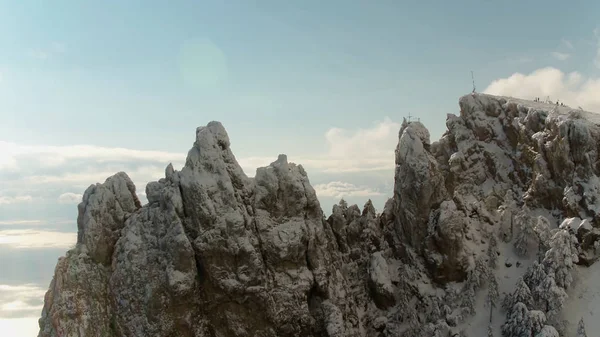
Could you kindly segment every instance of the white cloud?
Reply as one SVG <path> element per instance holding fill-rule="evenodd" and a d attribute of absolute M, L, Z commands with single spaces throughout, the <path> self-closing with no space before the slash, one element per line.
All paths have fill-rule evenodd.
<path fill-rule="evenodd" d="M 25 225 L 23 226 L 32 225 L 43 225 L 44 223 L 43 221 L 39 220 L 2 220 L 4 221 L 0 221 L 0 225 Z"/>
<path fill-rule="evenodd" d="M 58 202 L 62 204 L 75 204 L 79 203 L 82 199 L 82 194 L 73 193 L 71 192 L 61 194 L 58 198 Z"/>
<path fill-rule="evenodd" d="M 29 195 L 25 195 L 23 196 L 17 196 L 13 197 L 7 196 L 0 196 L 0 205 L 7 205 L 11 204 L 22 203 L 31 202 L 33 199 L 33 197 Z"/>
<path fill-rule="evenodd" d="M 571 55 L 567 53 L 556 52 L 552 52 L 551 55 L 558 60 L 563 61 L 567 60 Z"/>
<path fill-rule="evenodd" d="M 102 182 L 108 177 L 119 171 L 126 171 L 136 185 L 138 192 L 143 192 L 147 183 L 164 177 L 164 170 L 167 164 L 172 162 L 176 169 L 181 169 L 187 154 L 161 151 L 146 151 L 123 148 L 114 148 L 89 145 L 57 146 L 42 146 L 22 145 L 10 142 L 0 141 L 0 177 L 0 181 L 14 192 L 29 190 L 28 194 L 33 194 L 32 190 L 48 192 L 53 187 L 64 190 L 71 189 L 72 193 L 81 193 L 91 184 Z M 394 150 L 397 143 L 400 124 L 388 118 L 369 127 L 351 130 L 339 128 L 330 128 L 324 136 L 324 152 L 306 155 L 289 156 L 289 160 L 302 165 L 309 170 L 329 173 L 352 172 L 364 172 L 394 169 Z M 256 157 L 240 157 L 239 163 L 249 176 L 253 176 L 257 167 L 266 166 L 277 159 L 276 153 L 272 156 Z M 58 201 L 65 202 L 75 195 L 65 195 Z M 44 196 L 50 198 L 57 198 L 53 195 Z M 5 203 L 14 201 L 6 198 Z"/>
<path fill-rule="evenodd" d="M 10 156 L 6 153 L 4 153 L 0 152 L 0 171 L 4 170 L 5 171 L 9 171 L 14 172 L 18 170 L 18 167 L 16 159 Z M 0 141 L 0 150 L 2 150 L 2 145 Z"/>
<path fill-rule="evenodd" d="M 22 211 L 16 201 L 38 201 L 46 207 L 55 207 L 62 217 L 69 216 L 65 207 L 58 211 L 58 204 L 77 204 L 81 199 L 81 194 L 92 184 L 104 182 L 107 178 L 120 171 L 125 171 L 136 185 L 136 191 L 143 204 L 147 202 L 144 192 L 147 183 L 164 177 L 165 168 L 171 161 L 176 169 L 181 169 L 186 157 L 185 153 L 140 150 L 83 145 L 63 146 L 23 145 L 0 140 L 0 185 L 3 187 L 0 202 L 6 212 L 3 220 L 18 219 Z M 304 166 L 310 176 L 345 174 L 344 180 L 353 182 L 351 175 L 358 176 L 368 174 L 383 174 L 392 179 L 394 166 L 394 152 L 398 139 L 400 124 L 387 118 L 366 127 L 354 129 L 332 128 L 324 134 L 322 151 L 311 154 L 287 156 L 290 161 Z M 245 157 L 241 156 L 238 160 L 244 171 L 250 176 L 254 176 L 257 167 L 267 166 L 278 158 L 276 153 L 271 156 Z M 5 244 L 9 243 L 22 247 L 27 246 L 23 238 L 13 236 L 1 238 Z M 38 207 L 31 207 L 31 218 L 44 220 L 43 209 Z M 35 233 L 28 233 L 29 238 L 37 240 L 34 246 L 44 246 L 48 244 L 38 241 L 41 236 Z M 368 178 L 359 183 L 370 185 Z M 329 177 L 319 182 L 334 180 Z M 43 228 L 37 225 L 28 228 Z M 10 226 L 16 223 L 6 223 Z"/>
<path fill-rule="evenodd" d="M 337 181 L 335 181 L 325 184 L 320 184 L 313 186 L 316 192 L 318 197 L 330 197 L 338 199 L 345 197 L 359 197 L 380 196 L 384 194 L 376 190 L 364 186 L 360 186 L 360 187 L 350 183 Z"/>
<path fill-rule="evenodd" d="M 0 319 L 0 330 L 5 336 L 18 337 L 30 337 L 37 336 L 39 329 L 38 323 L 39 315 L 32 317 L 28 317 L 8 319 Z"/>
<path fill-rule="evenodd" d="M 32 175 L 22 179 L 29 184 L 37 185 L 54 184 L 68 184 L 74 186 L 85 186 L 86 188 L 91 184 L 104 182 L 109 177 L 117 173 L 117 170 L 107 170 L 97 171 L 89 170 L 88 172 L 78 173 L 67 173 L 56 175 L 47 174 L 41 175 Z M 133 177 L 144 177 L 141 180 L 145 181 L 158 180 L 159 178 L 164 176 L 164 168 L 153 166 L 149 166 L 126 171 L 126 173 L 134 180 L 141 181 L 137 179 Z M 135 187 L 144 188 L 146 184 Z"/>
<path fill-rule="evenodd" d="M 561 38 L 561 44 L 563 45 L 570 50 L 573 50 L 574 48 L 573 44 L 568 40 L 563 38 L 562 40 Z"/>
<path fill-rule="evenodd" d="M 583 109 L 600 113 L 600 78 L 586 77 L 577 72 L 567 74 L 555 68 L 549 67 L 536 70 L 528 75 L 516 73 L 506 78 L 498 79 L 494 81 L 483 91 L 488 94 L 510 96 L 532 99 L 535 97 L 540 97 L 544 98 L 549 96 L 551 100 L 559 100 L 572 107 L 576 108 L 580 105 Z"/>
<path fill-rule="evenodd" d="M 307 169 L 316 170 L 327 173 L 351 173 L 388 170 L 393 170 L 395 157 L 394 151 L 398 141 L 398 133 L 402 124 L 387 118 L 382 121 L 375 123 L 370 127 L 351 130 L 334 127 L 329 129 L 325 134 L 325 144 L 326 152 L 314 155 L 288 156 L 289 161 L 300 164 Z M 242 158 L 238 160 L 244 171 L 253 175 L 256 167 L 265 166 L 274 161 L 276 157 L 251 157 L 249 158 Z"/>
<path fill-rule="evenodd" d="M 23 230 L 0 230 L 0 245 L 4 245 L 13 248 L 21 248 L 25 249 L 32 248 L 71 248 L 76 242 L 77 233 L 69 233 L 50 231 L 27 229 Z"/>
<path fill-rule="evenodd" d="M 14 318 L 32 315 L 40 315 L 43 304 L 43 301 L 46 290 L 34 284 L 12 285 L 0 284 L 0 318 Z"/>
<path fill-rule="evenodd" d="M 57 146 L 40 146 L 20 145 L 12 142 L 0 141 L 0 169 L 10 168 L 13 172 L 20 168 L 18 164 L 19 159 L 24 158 L 37 161 L 39 165 L 46 167 L 54 167 L 65 165 L 69 160 L 78 159 L 90 159 L 97 163 L 101 163 L 119 161 L 143 161 L 160 162 L 181 161 L 185 160 L 185 154 L 160 151 L 147 151 L 122 148 L 114 148 L 89 145 Z"/>
<path fill-rule="evenodd" d="M 327 173 L 353 173 L 377 171 L 389 170 L 393 171 L 395 158 L 394 157 L 395 145 L 388 153 L 382 152 L 379 157 L 372 155 L 362 158 L 358 156 L 350 156 L 346 158 L 337 158 L 329 155 L 301 156 L 288 156 L 288 161 L 293 163 L 300 164 L 311 173 L 317 171 Z M 275 161 L 277 157 L 248 157 L 238 159 L 239 164 L 247 175 L 251 177 L 255 175 L 256 168 L 266 166 Z"/>
<path fill-rule="evenodd" d="M 37 227 L 41 226 L 62 225 L 72 225 L 77 222 L 74 220 L 41 220 L 33 219 L 35 220 L 23 219 L 15 219 L 13 220 L 0 220 L 0 226 L 14 225 L 19 226 L 37 226 Z"/>
<path fill-rule="evenodd" d="M 186 153 L 175 153 L 159 151 L 146 151 L 121 148 L 115 148 L 86 145 L 62 146 L 48 146 L 22 145 L 10 142 L 0 141 L 0 182 L 4 187 L 4 195 L 15 195 L 27 190 L 27 194 L 62 203 L 75 203 L 81 199 L 77 194 L 82 192 L 92 184 L 103 182 L 109 177 L 120 171 L 125 171 L 135 183 L 138 191 L 143 192 L 147 183 L 164 177 L 165 167 L 171 162 L 177 170 L 182 167 L 186 157 Z M 4 198 L 0 197 L 0 202 L 5 204 L 23 200 L 11 198 Z M 65 190 L 70 190 L 72 194 L 62 194 Z M 62 195 L 56 200 L 56 195 Z"/>
<path fill-rule="evenodd" d="M 328 130 L 325 135 L 326 140 L 329 151 L 328 155 L 334 158 L 343 159 L 347 158 L 351 156 L 356 156 L 353 160 L 359 159 L 357 157 L 376 158 L 380 158 L 394 152 L 398 139 L 398 134 L 401 124 L 386 118 L 385 120 L 377 123 L 371 127 L 353 130 L 348 130 L 334 127 Z"/>

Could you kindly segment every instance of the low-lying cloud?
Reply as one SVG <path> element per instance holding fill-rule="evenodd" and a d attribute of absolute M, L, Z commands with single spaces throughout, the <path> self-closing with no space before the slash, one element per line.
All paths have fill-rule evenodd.
<path fill-rule="evenodd" d="M 75 204 L 79 203 L 82 199 L 82 194 L 73 193 L 71 192 L 61 194 L 58 198 L 58 202 L 62 204 Z"/>
<path fill-rule="evenodd" d="M 326 184 L 318 184 L 314 186 L 316 192 L 318 197 L 330 197 L 334 198 L 339 199 L 346 197 L 362 197 L 381 196 L 384 194 L 367 186 L 357 186 L 353 184 L 346 182 L 337 181 L 333 181 Z"/>
<path fill-rule="evenodd" d="M 114 148 L 89 145 L 57 146 L 44 146 L 22 145 L 0 140 L 0 182 L 4 187 L 5 195 L 0 195 L 0 205 L 28 202 L 39 199 L 60 204 L 75 204 L 80 201 L 82 192 L 92 184 L 103 182 L 110 176 L 120 171 L 125 171 L 135 183 L 139 194 L 142 195 L 148 182 L 157 180 L 164 176 L 164 169 L 171 162 L 177 170 L 182 167 L 186 157 L 184 153 L 139 150 L 123 148 Z M 324 151 L 320 153 L 290 156 L 289 161 L 303 165 L 309 172 L 342 173 L 355 173 L 388 170 L 392 172 L 394 165 L 394 151 L 397 141 L 400 124 L 387 118 L 367 127 L 354 129 L 331 128 L 324 135 Z M 249 176 L 254 176 L 257 167 L 266 166 L 276 160 L 276 153 L 272 156 L 250 157 L 239 156 L 238 162 Z"/>
<path fill-rule="evenodd" d="M 38 325 L 39 313 L 36 316 L 7 319 L 0 318 L 0 331 L 2 331 L 2 334 L 6 336 L 17 337 L 26 337 L 37 336 L 39 329 Z"/>
<path fill-rule="evenodd" d="M 43 301 L 46 290 L 34 284 L 12 285 L 0 284 L 0 319 L 7 318 L 15 318 L 33 316 L 39 316 L 43 306 Z"/>
<path fill-rule="evenodd" d="M 3 188 L 0 197 L 0 223 L 6 230 L 0 230 L 0 246 L 11 249 L 36 249 L 53 248 L 68 249 L 76 243 L 76 233 L 60 232 L 68 228 L 48 220 L 48 211 L 55 210 L 53 216 L 63 221 L 72 214 L 74 221 L 76 214 L 75 205 L 81 201 L 83 192 L 92 184 L 103 182 L 118 171 L 126 171 L 137 187 L 137 195 L 145 203 L 145 187 L 147 183 L 164 177 L 165 167 L 171 162 L 176 169 L 181 169 L 186 157 L 185 153 L 114 148 L 89 145 L 57 146 L 23 145 L 0 140 L 0 183 Z M 323 136 L 324 150 L 320 153 L 290 156 L 289 161 L 305 166 L 310 177 L 329 176 L 343 176 L 344 182 L 337 181 L 323 183 L 334 179 L 317 179 L 316 189 L 320 197 L 327 198 L 326 205 L 334 198 L 355 197 L 358 203 L 364 197 L 382 197 L 382 192 L 364 186 L 376 186 L 380 184 L 381 172 L 389 173 L 389 180 L 393 179 L 394 155 L 400 124 L 387 118 L 366 127 L 353 129 L 331 128 Z M 277 153 L 272 156 L 250 157 L 239 156 L 238 162 L 249 176 L 254 176 L 257 167 L 266 166 L 277 159 Z"/>
<path fill-rule="evenodd" d="M 75 220 L 49 220 L 27 219 L 16 219 L 12 220 L 0 220 L 0 226 L 8 226 L 6 225 L 15 226 L 32 227 L 47 226 L 64 225 L 68 225 L 75 224 Z"/>
<path fill-rule="evenodd" d="M 315 171 L 327 173 L 352 173 L 393 170 L 394 166 L 394 151 L 398 141 L 398 134 L 401 124 L 386 117 L 383 121 L 379 121 L 366 128 L 346 129 L 335 127 L 329 129 L 325 134 L 325 152 L 312 155 L 289 156 L 287 160 L 301 165 L 310 171 Z M 274 161 L 277 157 L 242 157 L 238 161 L 246 173 L 253 177 L 256 167 L 265 166 Z"/>
<path fill-rule="evenodd" d="M 23 145 L 5 141 L 0 141 L 0 171 L 21 171 L 30 169 L 25 165 L 21 165 L 21 163 L 35 163 L 37 168 L 59 168 L 83 161 L 89 164 L 117 164 L 125 162 L 150 163 L 184 162 L 185 158 L 185 154 L 160 151 L 150 151 L 121 148 L 104 147 L 89 145 L 53 146 Z"/>
<path fill-rule="evenodd" d="M 23 195 L 21 196 L 0 196 L 0 205 L 8 205 L 18 203 L 25 203 L 33 201 L 33 197 L 29 195 Z"/>
<path fill-rule="evenodd" d="M 536 70 L 529 74 L 516 73 L 506 78 L 502 78 L 494 81 L 486 88 L 484 92 L 489 94 L 496 95 L 513 96 L 528 99 L 532 99 L 537 96 L 543 99 L 549 96 L 552 101 L 559 100 L 572 107 L 576 108 L 580 106 L 585 110 L 596 112 L 600 112 L 600 78 L 586 77 L 577 72 L 565 73 L 558 69 L 551 67 Z"/>
<path fill-rule="evenodd" d="M 31 229 L 10 229 L 8 230 L 0 230 L 0 246 L 6 246 L 10 248 L 23 249 L 50 248 L 61 248 L 68 249 L 75 245 L 77 238 L 77 233 L 71 233 Z"/>

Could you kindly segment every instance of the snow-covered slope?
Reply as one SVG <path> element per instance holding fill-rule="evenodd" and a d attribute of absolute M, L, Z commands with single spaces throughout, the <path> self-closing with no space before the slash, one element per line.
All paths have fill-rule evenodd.
<path fill-rule="evenodd" d="M 196 130 L 196 141 L 181 172 L 168 165 L 163 178 L 146 186 L 149 204 L 141 206 L 135 195 L 135 187 L 124 172 L 88 188 L 79 207 L 77 246 L 59 260 L 42 312 L 39 336 L 497 336 L 574 336 L 582 317 L 590 337 L 595 326 L 592 319 L 600 289 L 596 284 L 599 229 L 600 200 L 599 121 L 597 114 L 555 105 L 472 93 L 460 99 L 460 115 L 447 115 L 447 131 L 439 141 L 431 143 L 428 130 L 419 122 L 403 122 L 397 147 L 394 195 L 379 215 L 369 200 L 363 208 L 340 201 L 326 220 L 304 169 L 281 155 L 270 166 L 258 169 L 255 178 L 247 178 L 235 159 L 224 127 L 216 121 Z"/>

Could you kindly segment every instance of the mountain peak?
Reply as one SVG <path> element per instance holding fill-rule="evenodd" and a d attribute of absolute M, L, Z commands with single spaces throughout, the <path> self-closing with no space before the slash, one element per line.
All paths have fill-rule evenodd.
<path fill-rule="evenodd" d="M 331 216 L 326 220 L 306 171 L 281 154 L 267 167 L 258 168 L 254 179 L 246 177 L 232 152 L 230 140 L 222 124 L 214 121 L 196 129 L 196 139 L 180 172 L 167 165 L 164 178 L 146 185 L 148 204 L 140 206 L 133 183 L 123 172 L 87 189 L 79 206 L 77 245 L 59 260 L 44 303 L 39 337 L 70 336 L 351 336 L 482 336 L 488 331 L 517 331 L 522 316 L 532 318 L 531 333 L 570 331 L 560 318 L 581 299 L 568 299 L 567 291 L 578 263 L 592 265 L 599 256 L 595 249 L 600 233 L 600 169 L 597 163 L 600 140 L 599 118 L 596 114 L 559 105 L 472 93 L 459 99 L 460 115 L 448 114 L 446 133 L 435 143 L 422 123 L 405 121 L 400 129 L 395 161 L 394 194 L 379 216 L 369 200 L 361 210 L 357 205 L 335 205 Z M 561 295 L 549 308 L 525 300 L 526 289 L 542 289 L 535 296 Z M 509 293 L 508 311 L 499 311 L 497 293 Z M 491 310 L 475 299 L 483 293 L 493 305 Z"/>

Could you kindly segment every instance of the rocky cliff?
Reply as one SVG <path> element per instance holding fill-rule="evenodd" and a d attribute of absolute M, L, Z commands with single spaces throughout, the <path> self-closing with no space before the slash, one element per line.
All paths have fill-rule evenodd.
<path fill-rule="evenodd" d="M 146 185 L 147 205 L 139 204 L 132 181 L 122 172 L 88 188 L 79 207 L 77 245 L 58 261 L 40 320 L 40 337 L 69 336 L 238 336 L 480 336 L 473 321 L 481 301 L 476 300 L 493 287 L 489 275 L 500 275 L 506 267 L 494 261 L 509 254 L 507 246 L 521 248 L 523 240 L 542 256 L 553 244 L 523 236 L 529 233 L 525 218 L 546 214 L 548 236 L 554 236 L 563 217 L 585 218 L 588 224 L 569 233 L 578 235 L 577 256 L 593 264 L 600 217 L 600 128 L 595 114 L 542 103 L 476 94 L 460 98 L 460 115 L 447 115 L 447 133 L 437 142 L 431 143 L 428 130 L 419 122 L 403 122 L 395 155 L 396 168 L 394 194 L 379 215 L 369 200 L 362 209 L 340 202 L 326 220 L 305 170 L 281 155 L 267 167 L 259 168 L 254 178 L 247 178 L 231 151 L 229 138 L 221 123 L 213 122 L 196 130 L 196 139 L 181 172 L 168 165 L 164 178 Z M 492 298 L 489 318 L 498 317 L 488 329 L 496 331 L 513 310 L 501 311 Z M 548 311 L 548 321 L 531 328 L 531 334 L 554 330 Z M 516 280 L 500 286 L 500 291 L 511 293 Z"/>

